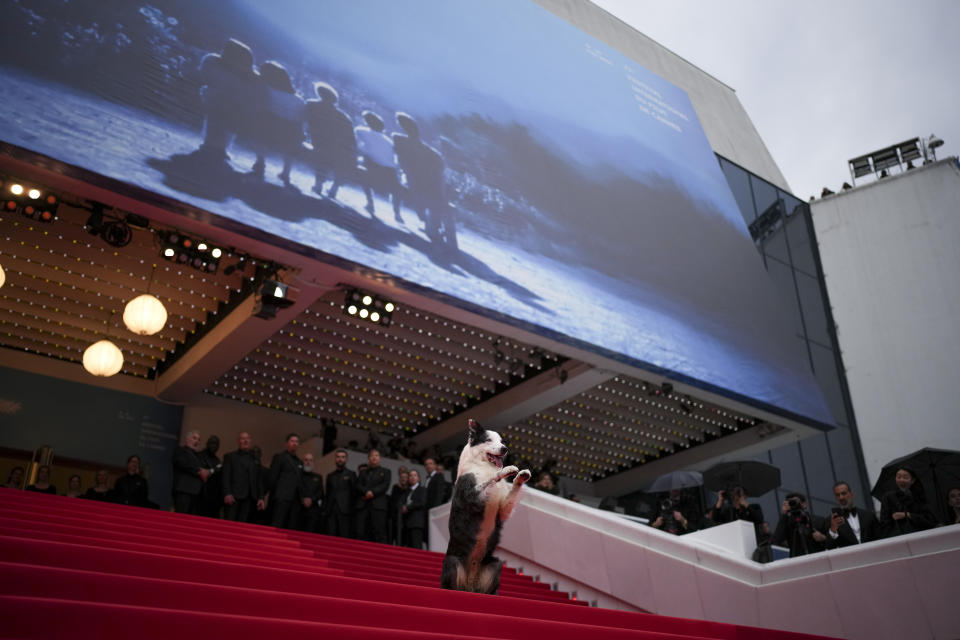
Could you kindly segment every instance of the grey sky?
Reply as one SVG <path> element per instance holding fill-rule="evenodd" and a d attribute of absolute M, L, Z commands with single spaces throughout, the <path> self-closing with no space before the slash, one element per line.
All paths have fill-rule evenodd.
<path fill-rule="evenodd" d="M 936 151 L 938 158 L 956 154 L 960 146 L 960 0 L 915 0 L 911 2 L 888 0 L 805 0 L 801 3 L 776 0 L 674 0 L 591 0 L 630 25 L 735 89 L 795 195 L 805 200 L 827 186 L 836 191 L 849 178 L 847 159 L 912 138 L 934 133 L 946 143 Z"/>

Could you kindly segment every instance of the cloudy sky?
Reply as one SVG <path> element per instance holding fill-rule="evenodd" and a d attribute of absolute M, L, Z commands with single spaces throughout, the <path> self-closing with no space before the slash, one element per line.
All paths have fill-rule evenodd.
<path fill-rule="evenodd" d="M 937 150 L 937 158 L 960 154 L 960 0 L 805 0 L 800 2 L 781 0 L 743 0 L 719 2 L 715 0 L 591 0 L 603 8 L 734 89 L 787 180 L 794 194 L 805 200 L 827 186 L 836 191 L 849 176 L 846 160 L 917 136 L 927 138 L 933 132 L 946 143 Z"/>

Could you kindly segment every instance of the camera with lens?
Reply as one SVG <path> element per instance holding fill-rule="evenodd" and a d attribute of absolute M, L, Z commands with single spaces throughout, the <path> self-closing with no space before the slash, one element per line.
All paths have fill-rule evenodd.
<path fill-rule="evenodd" d="M 664 515 L 669 514 L 672 516 L 672 513 L 675 507 L 674 501 L 670 498 L 665 498 L 660 501 L 659 507 L 660 509 L 660 513 Z"/>
<path fill-rule="evenodd" d="M 802 503 L 801 499 L 794 496 L 787 500 L 790 514 L 798 514 L 803 511 Z"/>

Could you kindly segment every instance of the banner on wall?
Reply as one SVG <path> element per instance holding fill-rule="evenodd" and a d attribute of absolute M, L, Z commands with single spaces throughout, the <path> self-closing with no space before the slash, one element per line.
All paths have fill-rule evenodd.
<path fill-rule="evenodd" d="M 148 3 L 68 0 L 55 3 L 6 3 L 0 9 L 5 35 L 0 44 L 4 99 L 0 107 L 0 140 L 215 213 L 214 224 L 231 225 L 295 242 L 362 268 L 374 269 L 495 317 L 821 426 L 833 422 L 762 264 L 686 93 L 532 2 L 454 0 L 327 2 L 296 0 L 207 2 L 161 0 Z"/>
<path fill-rule="evenodd" d="M 32 451 L 46 445 L 54 451 L 54 465 L 58 456 L 116 467 L 125 467 L 127 458 L 137 453 L 143 461 L 142 472 L 148 481 L 150 499 L 163 508 L 170 506 L 172 485 L 172 455 L 179 442 L 183 407 L 161 403 L 151 398 L 0 367 L 0 447 Z"/>

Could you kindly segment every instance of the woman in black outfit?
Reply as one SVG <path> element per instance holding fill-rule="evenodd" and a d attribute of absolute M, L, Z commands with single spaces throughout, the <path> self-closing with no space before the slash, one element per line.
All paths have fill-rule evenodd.
<path fill-rule="evenodd" d="M 107 484 L 107 470 L 99 470 L 96 475 L 96 481 L 95 485 L 87 490 L 83 497 L 87 499 L 102 501 L 106 501 L 110 500 L 110 495 L 111 491 Z"/>
<path fill-rule="evenodd" d="M 926 501 L 922 486 L 911 469 L 903 466 L 896 470 L 895 478 L 896 488 L 884 494 L 881 499 L 880 529 L 883 537 L 891 537 L 928 529 L 937 526 L 937 518 Z"/>
<path fill-rule="evenodd" d="M 37 479 L 35 483 L 27 487 L 26 490 L 57 495 L 56 487 L 49 482 L 50 467 L 46 465 L 41 465 L 37 471 Z"/>

